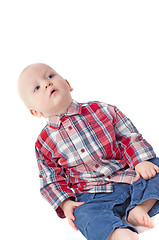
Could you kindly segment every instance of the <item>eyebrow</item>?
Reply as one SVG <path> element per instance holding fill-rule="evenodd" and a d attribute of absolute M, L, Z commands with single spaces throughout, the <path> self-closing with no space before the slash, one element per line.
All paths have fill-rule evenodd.
<path fill-rule="evenodd" d="M 46 70 L 46 69 L 40 72 L 40 76 L 45 76 L 48 71 L 48 69 Z"/>
<path fill-rule="evenodd" d="M 47 76 L 50 71 L 54 72 L 55 75 L 55 71 L 51 68 L 46 69 L 48 70 L 43 71 L 42 76 L 46 76 L 44 77 L 47 78 Z"/>

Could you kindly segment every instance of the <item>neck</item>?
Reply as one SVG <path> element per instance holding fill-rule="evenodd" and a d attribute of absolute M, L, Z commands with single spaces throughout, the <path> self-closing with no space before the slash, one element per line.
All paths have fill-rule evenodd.
<path fill-rule="evenodd" d="M 67 102 L 67 103 L 64 107 L 60 112 L 58 115 L 64 115 L 67 111 L 67 110 L 71 104 L 72 103 L 72 99 L 69 99 L 71 100 Z"/>

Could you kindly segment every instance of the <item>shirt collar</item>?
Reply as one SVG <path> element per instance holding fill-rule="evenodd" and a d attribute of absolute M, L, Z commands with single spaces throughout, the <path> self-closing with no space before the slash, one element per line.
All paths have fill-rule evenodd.
<path fill-rule="evenodd" d="M 74 99 L 71 104 L 68 108 L 65 114 L 62 114 L 57 116 L 53 116 L 48 118 L 47 123 L 48 125 L 55 129 L 58 129 L 60 126 L 61 122 L 65 121 L 66 118 L 73 115 L 80 114 L 81 112 L 81 104 L 77 102 Z"/>

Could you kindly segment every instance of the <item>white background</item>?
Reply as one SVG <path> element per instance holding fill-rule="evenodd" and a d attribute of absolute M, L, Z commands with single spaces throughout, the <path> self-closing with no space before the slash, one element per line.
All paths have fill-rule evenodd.
<path fill-rule="evenodd" d="M 38 172 L 34 151 L 34 142 L 45 123 L 45 119 L 37 119 L 31 116 L 19 98 L 17 91 L 17 79 L 22 69 L 31 63 L 42 62 L 51 66 L 61 75 L 69 81 L 74 89 L 72 95 L 75 100 L 81 102 L 98 100 L 115 105 L 130 118 L 146 140 L 152 144 L 159 157 L 159 126 L 158 121 L 159 117 L 158 96 L 159 68 L 159 1 L 121 0 L 116 1 L 92 0 L 64 0 L 45 0 L 17 1 L 6 0 L 1 2 L 0 7 L 0 56 L 1 66 L 0 71 L 1 79 L 0 89 L 1 129 L 0 142 L 1 163 L 0 172 L 1 194 L 0 215 L 2 220 L 0 234 L 4 235 L 0 239 L 7 240 L 14 239 L 18 240 L 35 239 L 41 240 L 46 239 L 84 239 L 80 232 L 76 232 L 67 224 L 67 220 L 61 220 L 47 202 L 40 196 Z M 152 231 L 148 231 L 140 235 L 140 239 L 154 238 L 159 231 L 157 227 Z"/>

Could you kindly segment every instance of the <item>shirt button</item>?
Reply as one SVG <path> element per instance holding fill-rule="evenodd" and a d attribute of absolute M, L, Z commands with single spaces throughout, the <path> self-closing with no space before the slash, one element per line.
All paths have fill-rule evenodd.
<path fill-rule="evenodd" d="M 98 168 L 99 166 L 99 164 L 95 164 L 95 168 Z"/>
<path fill-rule="evenodd" d="M 81 149 L 81 152 L 84 153 L 85 151 L 85 149 Z"/>
<path fill-rule="evenodd" d="M 111 176 L 106 177 L 109 179 L 111 179 Z"/>
<path fill-rule="evenodd" d="M 69 126 L 68 129 L 71 130 L 72 130 L 72 126 Z"/>

